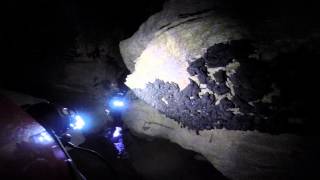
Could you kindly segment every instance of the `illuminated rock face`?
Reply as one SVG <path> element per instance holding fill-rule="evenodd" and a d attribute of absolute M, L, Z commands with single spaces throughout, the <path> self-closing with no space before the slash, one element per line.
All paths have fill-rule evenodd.
<path fill-rule="evenodd" d="M 188 86 L 181 90 L 176 83 L 171 83 L 156 79 L 153 83 L 148 83 L 144 89 L 135 89 L 135 93 L 144 100 L 169 117 L 178 121 L 184 126 L 194 130 L 215 129 L 219 129 L 223 128 L 237 130 L 250 130 L 257 129 L 262 131 L 266 130 L 274 132 L 284 130 L 286 122 L 280 120 L 268 119 L 269 115 L 266 109 L 270 106 L 277 106 L 271 102 L 261 102 L 264 97 L 274 91 L 271 81 L 271 77 L 269 64 L 265 62 L 260 62 L 247 57 L 253 52 L 253 48 L 248 41 L 241 40 L 231 41 L 227 44 L 220 43 L 209 48 L 203 57 L 189 64 L 187 69 L 189 77 L 189 82 Z M 268 121 L 272 123 L 261 125 L 263 121 Z M 258 108 L 264 104 L 267 108 Z M 273 129 L 269 126 L 273 126 L 278 129 Z M 275 93 L 274 96 L 280 95 Z"/>
<path fill-rule="evenodd" d="M 293 81 L 284 82 L 284 78 L 295 79 L 301 79 L 300 69 L 296 67 L 288 68 L 286 63 L 299 64 L 299 55 L 304 53 L 312 56 L 310 50 L 292 53 L 308 42 L 312 42 L 312 38 L 306 37 L 302 40 L 296 37 L 287 36 L 280 32 L 276 35 L 266 33 L 266 39 L 262 39 L 257 35 L 261 30 L 249 31 L 239 19 L 231 18 L 225 15 L 221 15 L 215 11 L 215 7 L 206 1 L 198 4 L 192 1 L 184 3 L 177 3 L 180 1 L 169 1 L 163 11 L 150 17 L 148 21 L 144 23 L 133 37 L 120 43 L 121 52 L 127 66 L 132 72 L 127 78 L 125 83 L 142 99 L 172 119 L 191 129 L 197 130 L 226 128 L 232 130 L 258 130 L 262 132 L 277 133 L 300 131 L 303 117 L 294 115 L 302 102 L 294 97 L 292 92 L 299 93 Z M 292 121 L 288 119 L 297 119 L 297 121 Z M 289 102 L 294 106 L 288 106 Z"/>
<path fill-rule="evenodd" d="M 316 46 L 308 46 L 316 42 L 320 42 L 316 31 L 309 29 L 301 35 L 302 30 L 297 29 L 297 34 L 287 32 L 287 25 L 282 26 L 281 21 L 262 21 L 254 25 L 249 25 L 234 15 L 229 17 L 227 13 L 219 13 L 214 5 L 210 5 L 209 1 L 202 1 L 190 0 L 186 2 L 176 0 L 167 2 L 162 11 L 149 18 L 131 38 L 120 43 L 121 52 L 126 64 L 131 71 L 126 80 L 126 85 L 130 87 L 135 95 L 153 107 L 137 106 L 134 101 L 133 109 L 125 112 L 125 122 L 133 131 L 142 134 L 167 138 L 186 148 L 196 151 L 204 155 L 219 170 L 232 179 L 265 179 L 295 174 L 291 166 L 300 167 L 299 159 L 289 160 L 292 152 L 299 151 L 306 154 L 310 151 L 299 147 L 306 140 L 297 134 L 313 134 L 312 127 L 316 127 L 312 122 L 316 109 L 312 106 L 305 106 L 312 103 L 313 96 L 318 92 L 305 87 L 302 82 L 315 82 L 316 64 L 310 59 L 316 59 L 320 57 Z M 270 171 L 269 167 L 276 169 L 282 169 L 281 172 Z M 272 143 L 284 145 L 275 147 Z M 273 157 L 283 156 L 281 160 Z M 305 59 L 309 63 L 300 63 Z M 311 147 L 317 144 L 310 143 Z"/>
<path fill-rule="evenodd" d="M 177 122 L 160 113 L 155 109 L 140 100 L 132 100 L 128 110 L 124 112 L 123 117 L 124 123 L 134 132 L 144 136 L 163 138 L 167 139 L 178 144 L 184 148 L 200 153 L 208 160 L 223 174 L 230 179 L 267 179 L 296 179 L 317 176 L 316 163 L 319 158 L 316 154 L 319 149 L 318 137 L 314 136 L 310 136 L 307 140 L 300 136 L 289 134 L 273 135 L 264 133 L 260 133 L 256 131 L 246 131 L 219 129 L 211 130 L 201 130 L 198 134 L 194 131 L 180 126 Z M 313 144 L 310 146 L 310 141 Z"/>

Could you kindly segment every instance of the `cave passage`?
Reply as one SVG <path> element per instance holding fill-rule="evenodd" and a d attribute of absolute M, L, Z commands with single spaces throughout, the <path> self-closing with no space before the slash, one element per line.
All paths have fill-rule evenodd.
<path fill-rule="evenodd" d="M 300 179 L 318 176 L 316 162 L 320 161 L 317 105 L 318 93 L 318 67 L 320 36 L 319 10 L 312 2 L 303 2 L 264 0 L 260 2 L 228 0 L 139 0 L 131 1 L 35 0 L 31 1 L 6 0 L 1 3 L 0 53 L 0 178 L 13 178 L 40 179 L 51 178 L 44 172 L 66 172 L 74 179 L 140 179 L 144 180 L 249 179 Z"/>

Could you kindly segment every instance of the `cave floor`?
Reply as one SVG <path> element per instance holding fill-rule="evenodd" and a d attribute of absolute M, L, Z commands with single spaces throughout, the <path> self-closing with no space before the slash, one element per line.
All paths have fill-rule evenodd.
<path fill-rule="evenodd" d="M 105 133 L 92 135 L 86 137 L 86 141 L 82 144 L 80 146 L 92 149 L 98 152 L 108 161 L 108 165 L 107 165 L 91 154 L 74 150 L 68 151 L 79 169 L 89 180 L 94 179 L 129 179 L 156 180 L 164 179 L 169 180 L 187 180 L 210 179 L 214 179 L 218 180 L 226 178 L 220 173 L 207 161 L 200 155 L 184 149 L 177 145 L 166 140 L 160 139 L 149 139 L 149 140 L 132 135 L 129 130 L 125 129 L 122 133 L 122 136 L 125 148 L 125 152 L 120 155 L 113 143 L 112 138 L 106 136 Z"/>

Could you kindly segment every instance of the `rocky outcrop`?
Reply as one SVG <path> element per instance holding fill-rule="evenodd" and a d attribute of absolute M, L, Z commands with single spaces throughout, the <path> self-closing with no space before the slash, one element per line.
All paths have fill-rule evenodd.
<path fill-rule="evenodd" d="M 246 131 L 219 129 L 199 131 L 198 135 L 195 131 L 183 127 L 178 123 L 172 119 L 168 118 L 149 105 L 142 101 L 135 99 L 130 102 L 129 109 L 123 115 L 124 122 L 131 130 L 141 136 L 148 137 L 153 137 L 164 138 L 176 143 L 186 149 L 192 150 L 201 154 L 214 165 L 214 167 L 230 179 L 296 179 L 317 177 L 316 164 L 319 159 L 317 155 L 318 148 L 317 137 L 308 137 L 308 139 L 296 135 L 290 134 L 273 135 L 257 132 L 259 131 Z"/>
<path fill-rule="evenodd" d="M 276 23 L 266 23 L 264 28 L 277 29 L 277 34 L 265 32 L 262 37 L 259 23 L 253 28 L 236 18 L 231 18 L 215 11 L 214 6 L 202 3 L 192 6 L 193 1 L 178 4 L 179 1 L 170 1 L 163 11 L 151 17 L 133 37 L 121 43 L 120 48 L 125 61 L 128 67 L 133 72 L 127 77 L 126 85 L 133 89 L 138 96 L 171 118 L 192 129 L 198 130 L 218 128 L 223 128 L 237 130 L 258 130 L 272 133 L 291 132 L 297 130 L 296 126 L 301 126 L 303 117 L 293 115 L 303 102 L 292 96 L 292 92 L 301 93 L 301 91 L 294 90 L 295 82 L 284 81 L 285 78 L 293 79 L 310 78 L 310 72 L 301 73 L 297 66 L 301 58 L 312 58 L 316 56 L 314 47 L 305 48 L 305 45 L 319 40 L 314 30 L 307 37 L 299 37 L 299 33 L 291 35 L 285 34 L 282 26 Z"/>
<path fill-rule="evenodd" d="M 314 117 L 316 110 L 311 106 L 304 106 L 311 103 L 316 91 L 301 84 L 315 82 L 316 65 L 313 60 L 320 57 L 317 51 L 319 40 L 318 27 L 308 21 L 306 17 L 302 28 L 294 22 L 298 20 L 289 14 L 275 14 L 271 16 L 262 12 L 256 16 L 249 16 L 245 13 L 251 10 L 232 8 L 223 2 L 201 1 L 191 0 L 187 1 L 173 0 L 166 3 L 162 11 L 150 17 L 131 38 L 120 43 L 120 50 L 126 64 L 131 71 L 126 80 L 126 85 L 132 89 L 136 96 L 143 100 L 164 115 L 160 118 L 145 116 L 127 125 L 138 132 L 151 135 L 155 132 L 147 133 L 149 127 L 141 128 L 136 128 L 141 122 L 152 121 L 153 126 L 159 126 L 167 130 L 155 130 L 157 136 L 162 136 L 205 155 L 222 172 L 227 176 L 234 179 L 269 177 L 276 178 L 278 173 L 269 169 L 282 169 L 280 174 L 290 174 L 291 169 L 290 165 L 299 162 L 298 158 L 292 161 L 284 159 L 280 161 L 270 157 L 281 155 L 285 152 L 296 150 L 296 144 L 302 143 L 305 135 L 314 135 Z M 209 142 L 201 139 L 202 136 L 220 142 L 212 147 Z M 134 110 L 144 112 L 144 108 L 137 108 Z M 244 164 L 241 168 L 237 169 L 239 162 Z M 253 163 L 251 159 L 262 159 Z M 235 147 L 230 146 L 235 143 L 240 143 Z M 276 147 L 272 143 L 284 145 Z M 283 156 L 289 159 L 290 153 Z M 222 165 L 221 161 L 230 162 Z M 181 133 L 183 137 L 177 138 Z M 269 160 L 264 162 L 264 157 Z M 190 148 L 190 144 L 196 144 Z M 199 137 L 192 135 L 196 133 Z"/>

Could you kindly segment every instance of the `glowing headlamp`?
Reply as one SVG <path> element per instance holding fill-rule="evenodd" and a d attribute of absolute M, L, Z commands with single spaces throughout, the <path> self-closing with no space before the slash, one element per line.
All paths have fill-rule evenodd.
<path fill-rule="evenodd" d="M 116 127 L 115 131 L 113 133 L 113 138 L 115 138 L 121 136 L 121 134 L 122 128 L 120 127 Z"/>
<path fill-rule="evenodd" d="M 74 117 L 73 115 L 70 125 L 70 127 L 74 129 L 74 130 L 78 130 L 82 129 L 85 125 L 85 121 L 83 119 L 80 115 L 75 115 Z"/>
<path fill-rule="evenodd" d="M 114 107 L 123 107 L 124 106 L 124 102 L 119 100 L 114 100 L 112 103 Z"/>
<path fill-rule="evenodd" d="M 126 102 L 124 98 L 120 97 L 113 97 L 109 102 L 109 107 L 114 110 L 120 110 L 125 108 L 126 106 Z"/>

